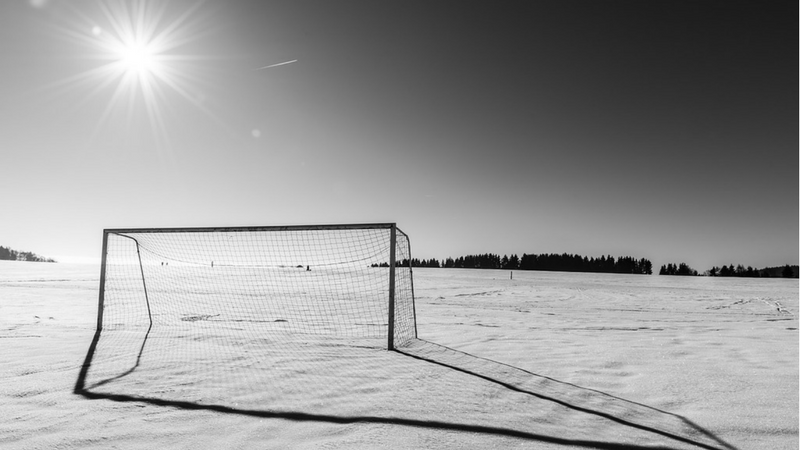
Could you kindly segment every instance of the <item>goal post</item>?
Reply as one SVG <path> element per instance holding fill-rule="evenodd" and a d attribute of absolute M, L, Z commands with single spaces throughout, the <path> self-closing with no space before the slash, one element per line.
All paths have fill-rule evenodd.
<path fill-rule="evenodd" d="M 104 230 L 96 332 L 77 387 L 82 388 L 84 378 L 109 379 L 137 367 L 148 340 L 181 347 L 179 356 L 191 353 L 197 342 L 272 342 L 274 346 L 286 342 L 306 346 L 354 345 L 359 347 L 394 350 L 407 344 L 417 336 L 412 275 L 412 269 L 399 262 L 411 259 L 409 237 L 393 223 L 193 228 L 117 228 Z"/>

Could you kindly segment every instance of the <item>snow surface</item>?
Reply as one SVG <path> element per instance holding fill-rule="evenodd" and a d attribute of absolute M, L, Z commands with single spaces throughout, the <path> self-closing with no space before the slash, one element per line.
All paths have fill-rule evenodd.
<path fill-rule="evenodd" d="M 224 348 L 212 340 L 200 341 L 192 353 L 180 353 L 181 359 L 164 357 L 128 375 L 88 389 L 100 399 L 72 393 L 95 330 L 99 273 L 98 265 L 0 262 L 0 401 L 4 407 L 0 424 L 0 448 L 538 448 L 645 448 L 798 449 L 798 280 L 711 278 L 520 272 L 463 269 L 415 269 L 414 275 L 418 329 L 420 340 L 399 354 L 335 342 L 296 342 L 264 355 L 273 343 L 254 339 Z M 196 361 L 227 354 L 230 360 L 207 361 L 202 371 Z M 307 354 L 297 349 L 314 344 L 322 350 Z M 159 349 L 156 339 L 147 348 Z"/>

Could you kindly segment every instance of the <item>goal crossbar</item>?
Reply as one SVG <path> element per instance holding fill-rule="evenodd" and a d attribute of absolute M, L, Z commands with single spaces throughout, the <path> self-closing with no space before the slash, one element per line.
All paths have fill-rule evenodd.
<path fill-rule="evenodd" d="M 104 235 L 109 234 L 140 233 L 169 233 L 184 232 L 191 233 L 214 232 L 242 232 L 265 231 L 298 231 L 327 230 L 390 229 L 393 227 L 397 228 L 395 223 L 363 223 L 359 224 L 329 224 L 305 225 L 252 226 L 224 227 L 172 227 L 150 228 L 112 228 L 103 230 Z"/>

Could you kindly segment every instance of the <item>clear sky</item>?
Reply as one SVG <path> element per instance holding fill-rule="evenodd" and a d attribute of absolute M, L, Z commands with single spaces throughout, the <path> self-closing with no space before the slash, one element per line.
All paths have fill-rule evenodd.
<path fill-rule="evenodd" d="M 118 2 L 9 0 L 0 4 L 0 245 L 59 259 L 99 258 L 103 228 L 132 227 L 275 225 L 310 223 L 395 222 L 410 235 L 414 257 L 441 258 L 479 253 L 568 253 L 646 257 L 656 265 L 684 262 L 699 270 L 734 263 L 761 267 L 798 263 L 798 14 L 796 1 L 345 1 L 339 0 Z"/>

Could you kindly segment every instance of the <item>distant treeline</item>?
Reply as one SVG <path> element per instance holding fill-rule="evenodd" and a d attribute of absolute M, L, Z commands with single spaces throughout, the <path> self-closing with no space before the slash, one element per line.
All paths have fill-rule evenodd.
<path fill-rule="evenodd" d="M 779 267 L 769 267 L 761 269 L 756 269 L 751 266 L 745 267 L 741 264 L 734 266 L 732 263 L 730 266 L 724 265 L 720 268 L 715 266 L 701 274 L 684 263 L 676 264 L 671 263 L 666 265 L 662 265 L 658 275 L 673 275 L 696 276 L 701 275 L 705 276 L 720 277 L 777 278 L 798 278 L 799 269 L 797 265 L 787 265 Z"/>
<path fill-rule="evenodd" d="M 456 258 L 449 257 L 442 261 L 433 258 L 428 260 L 415 258 L 398 261 L 397 265 L 401 267 L 426 267 L 496 269 L 580 272 L 643 274 L 652 274 L 652 263 L 645 258 L 638 259 L 628 256 L 623 256 L 616 258 L 612 256 L 602 256 L 598 258 L 569 254 L 523 254 L 521 258 L 517 254 L 500 256 L 496 254 L 467 255 Z M 372 265 L 386 267 L 386 263 Z"/>
<path fill-rule="evenodd" d="M 398 267 L 464 268 L 527 270 L 576 272 L 604 273 L 653 274 L 651 261 L 644 258 L 637 259 L 629 256 L 613 257 L 609 255 L 596 258 L 570 254 L 523 254 L 521 258 L 515 254 L 510 256 L 487 253 L 488 254 L 468 255 L 456 258 L 449 257 L 441 261 L 434 258 L 428 259 L 404 259 L 397 262 Z M 678 264 L 669 263 L 660 267 L 659 275 L 703 276 L 726 277 L 748 277 L 797 278 L 800 272 L 797 265 L 789 265 L 756 269 L 750 266 L 736 265 L 714 267 L 701 273 L 682 262 Z M 372 264 L 373 267 L 388 267 L 388 263 Z"/>
<path fill-rule="evenodd" d="M 685 263 L 681 262 L 683 263 L 678 264 L 674 264 L 670 263 L 666 265 L 662 265 L 659 272 L 659 275 L 669 275 L 692 276 L 697 276 L 698 272 L 694 269 L 690 267 Z"/>
<path fill-rule="evenodd" d="M 55 260 L 48 258 L 42 257 L 31 252 L 22 252 L 18 251 L 8 248 L 0 246 L 0 260 L 28 261 L 39 262 L 56 262 Z"/>

